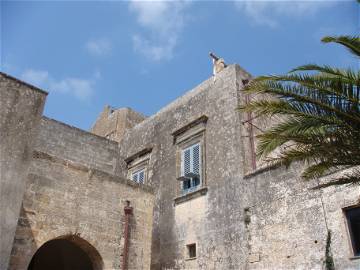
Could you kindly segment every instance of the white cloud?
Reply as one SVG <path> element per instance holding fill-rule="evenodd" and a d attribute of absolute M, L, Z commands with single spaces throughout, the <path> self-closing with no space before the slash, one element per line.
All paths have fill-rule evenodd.
<path fill-rule="evenodd" d="M 108 55 L 110 54 L 112 49 L 112 45 L 110 41 L 104 38 L 101 39 L 93 40 L 88 41 L 85 46 L 88 52 L 93 55 L 98 56 L 103 56 Z"/>
<path fill-rule="evenodd" d="M 135 35 L 134 34 L 133 39 L 134 50 L 143 54 L 150 59 L 157 61 L 163 60 L 164 59 L 168 60 L 172 58 L 173 54 L 173 51 L 176 45 L 177 39 L 175 36 L 171 37 L 165 42 L 157 44 L 155 44 L 139 35 Z"/>
<path fill-rule="evenodd" d="M 67 78 L 65 79 L 51 82 L 49 86 L 50 90 L 51 90 L 62 93 L 68 93 L 73 95 L 77 98 L 81 100 L 85 100 L 90 98 L 93 94 L 94 90 L 93 89 L 93 82 L 90 80 L 75 78 Z"/>
<path fill-rule="evenodd" d="M 51 92 L 52 91 L 59 93 L 72 95 L 82 101 L 90 99 L 94 93 L 94 85 L 96 81 L 100 76 L 99 72 L 96 72 L 93 77 L 89 79 L 77 78 L 68 77 L 63 79 L 57 80 L 50 76 L 49 72 L 40 70 L 29 69 L 24 71 L 20 77 L 25 81 L 32 84 L 45 89 Z"/>
<path fill-rule="evenodd" d="M 305 16 L 312 16 L 322 9 L 336 4 L 335 0 L 324 1 L 318 0 L 287 1 L 275 0 L 260 1 L 254 0 L 248 1 L 239 1 L 235 2 L 235 5 L 238 10 L 244 13 L 251 18 L 252 22 L 256 24 L 265 25 L 273 28 L 278 26 L 279 23 L 277 19 L 284 16 L 294 18 L 301 18 Z"/>
<path fill-rule="evenodd" d="M 133 35 L 133 42 L 134 50 L 142 54 L 151 60 L 157 61 L 164 60 L 168 60 L 172 58 L 173 54 L 181 33 L 185 24 L 185 10 L 189 3 L 189 2 L 181 0 L 177 1 L 138 1 L 132 0 L 129 5 L 130 10 L 136 15 L 137 21 L 146 31 L 146 35 L 136 34 Z"/>

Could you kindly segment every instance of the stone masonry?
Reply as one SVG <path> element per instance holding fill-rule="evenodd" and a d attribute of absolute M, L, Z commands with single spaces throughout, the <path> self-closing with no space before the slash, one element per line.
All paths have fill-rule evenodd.
<path fill-rule="evenodd" d="M 123 137 L 126 130 L 130 129 L 137 124 L 144 120 L 146 117 L 141 114 L 136 112 L 129 108 L 114 109 L 109 106 L 106 106 L 103 111 L 98 118 L 93 126 L 90 131 L 95 134 L 105 137 L 111 140 L 120 142 Z"/>
<path fill-rule="evenodd" d="M 124 245 L 124 206 L 127 199 L 135 211 L 130 223 L 129 269 L 248 269 L 325 269 L 325 250 L 328 231 L 332 231 L 331 253 L 336 269 L 360 269 L 358 257 L 354 256 L 344 210 L 359 204 L 360 190 L 358 186 L 331 187 L 320 190 L 310 189 L 326 179 L 306 182 L 300 178 L 302 164 L 296 164 L 288 169 L 283 168 L 271 169 L 253 158 L 256 141 L 254 136 L 271 123 L 272 119 L 252 119 L 251 115 L 239 112 L 237 108 L 251 99 L 241 91 L 251 79 L 251 75 L 237 65 L 230 65 L 151 116 L 146 118 L 142 115 L 127 108 L 117 109 L 105 107 L 89 133 L 45 117 L 38 121 L 38 132 L 32 145 L 32 153 L 20 215 L 13 243 L 9 269 L 26 269 L 36 251 L 46 242 L 53 239 L 66 239 L 82 247 L 92 261 L 94 269 L 120 269 Z M 199 184 L 189 191 L 184 192 L 182 175 L 183 167 L 183 151 L 194 145 L 199 145 Z M 143 172 L 141 183 L 135 182 L 138 172 Z M 190 246 L 196 248 L 190 252 Z"/>
<path fill-rule="evenodd" d="M 43 244 L 55 239 L 65 239 L 75 244 L 83 250 L 91 260 L 94 269 L 119 269 L 123 260 L 124 244 L 124 207 L 127 200 L 133 208 L 133 214 L 130 218 L 128 269 L 150 269 L 150 262 L 153 210 L 154 198 L 152 188 L 148 186 L 137 184 L 120 176 L 119 143 L 41 116 L 46 95 L 43 91 L 2 73 L 0 80 L 1 114 L 1 212 L 1 269 L 27 269 L 32 257 Z"/>
<path fill-rule="evenodd" d="M 33 143 L 38 131 L 38 126 L 42 113 L 47 93 L 30 85 L 22 83 L 15 79 L 0 72 L 0 168 L 0 218 L 1 222 L 0 227 L 0 269 L 5 269 L 8 264 L 8 259 L 10 254 L 16 226 L 20 210 L 21 203 L 25 189 L 25 184 L 33 150 Z"/>
<path fill-rule="evenodd" d="M 126 200 L 130 201 L 134 211 L 134 215 L 131 221 L 131 241 L 129 269 L 145 269 L 150 267 L 150 257 L 153 195 L 150 187 L 139 185 L 115 175 L 118 164 L 115 157 L 118 151 L 118 143 L 94 135 L 47 118 L 41 120 L 40 130 L 33 154 L 33 160 L 28 176 L 26 191 L 23 200 L 22 209 L 15 236 L 9 269 L 26 269 L 33 255 L 40 246 L 50 240 L 58 238 L 79 237 L 87 241 L 99 255 L 92 258 L 95 265 L 94 269 L 120 269 L 123 249 L 123 210 Z"/>

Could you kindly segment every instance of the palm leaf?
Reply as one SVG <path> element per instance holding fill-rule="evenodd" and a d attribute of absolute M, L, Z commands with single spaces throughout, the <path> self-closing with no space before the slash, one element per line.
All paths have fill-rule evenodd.
<path fill-rule="evenodd" d="M 360 40 L 358 36 L 352 36 L 354 37 L 348 36 L 340 36 L 336 37 L 332 36 L 327 36 L 322 39 L 322 42 L 327 43 L 333 42 L 336 43 L 340 44 L 346 47 L 347 49 L 358 57 L 360 57 Z"/>
<path fill-rule="evenodd" d="M 251 96 L 252 100 L 240 108 L 240 110 L 254 113 L 256 117 L 268 117 L 268 121 L 272 119 L 276 119 L 273 125 L 257 136 L 257 157 L 263 160 L 273 167 L 282 166 L 288 167 L 294 162 L 305 162 L 306 166 L 301 176 L 305 179 L 314 179 L 343 168 L 360 165 L 360 72 L 349 69 L 340 69 L 328 66 L 321 66 L 312 64 L 298 67 L 284 75 L 277 75 L 261 76 L 251 81 L 244 89 L 245 93 Z M 322 41 L 342 44 L 356 54 L 360 51 L 360 42 L 358 37 L 342 37 L 327 37 Z M 328 182 L 335 185 L 358 182 L 359 175 L 349 175 L 335 179 Z"/>

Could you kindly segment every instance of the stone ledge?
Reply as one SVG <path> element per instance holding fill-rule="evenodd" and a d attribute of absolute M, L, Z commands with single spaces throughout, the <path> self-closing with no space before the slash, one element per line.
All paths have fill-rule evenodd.
<path fill-rule="evenodd" d="M 178 136 L 188 130 L 195 126 L 196 126 L 202 123 L 206 123 L 208 119 L 209 118 L 205 115 L 201 115 L 201 116 L 187 124 L 178 129 L 171 132 L 171 135 L 175 137 Z"/>
<path fill-rule="evenodd" d="M 148 146 L 146 147 L 132 155 L 128 157 L 124 160 L 127 164 L 131 163 L 132 161 L 136 159 L 152 152 L 153 146 Z"/>
<path fill-rule="evenodd" d="M 208 190 L 208 188 L 207 187 L 203 187 L 193 192 L 185 194 L 175 198 L 174 201 L 174 206 L 175 206 L 182 203 L 190 200 L 207 194 Z"/>

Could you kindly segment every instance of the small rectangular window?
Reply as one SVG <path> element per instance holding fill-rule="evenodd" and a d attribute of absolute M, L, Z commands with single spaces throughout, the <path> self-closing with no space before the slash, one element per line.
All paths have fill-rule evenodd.
<path fill-rule="evenodd" d="M 187 245 L 187 255 L 188 259 L 191 259 L 196 258 L 196 244 L 194 243 L 192 244 Z"/>
<path fill-rule="evenodd" d="M 350 208 L 345 210 L 345 215 L 346 215 L 349 232 L 350 234 L 353 251 L 355 256 L 360 256 L 360 207 L 355 207 L 357 208 Z"/>
<path fill-rule="evenodd" d="M 201 148 L 199 143 L 198 143 L 186 148 L 182 150 L 181 155 L 181 176 L 184 178 L 182 183 L 182 187 L 183 191 L 187 192 L 195 190 L 200 185 L 201 181 Z"/>
<path fill-rule="evenodd" d="M 145 170 L 143 169 L 132 173 L 132 175 L 131 179 L 135 182 L 139 183 L 144 184 L 145 174 Z"/>
<path fill-rule="evenodd" d="M 129 179 L 137 183 L 148 185 L 150 184 L 151 180 L 148 179 L 151 174 L 151 170 L 149 168 L 150 161 L 152 148 L 144 148 L 144 149 L 136 153 L 129 157 L 124 160 L 127 164 L 127 179 Z"/>

